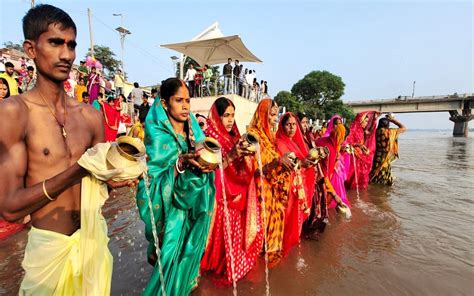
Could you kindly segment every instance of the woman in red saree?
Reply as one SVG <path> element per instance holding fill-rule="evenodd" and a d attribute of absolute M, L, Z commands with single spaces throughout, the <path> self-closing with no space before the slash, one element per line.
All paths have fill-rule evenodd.
<path fill-rule="evenodd" d="M 284 254 L 286 255 L 291 248 L 299 242 L 303 223 L 309 215 L 314 190 L 315 178 L 315 170 L 312 162 L 307 159 L 308 153 L 308 149 L 301 131 L 299 121 L 293 113 L 286 113 L 281 118 L 276 137 L 276 145 L 279 152 L 282 156 L 289 153 L 293 154 L 298 164 L 295 170 L 291 171 L 289 178 L 288 199 L 286 207 L 283 243 Z"/>
<path fill-rule="evenodd" d="M 117 136 L 118 128 L 120 121 L 120 111 L 117 109 L 115 104 L 111 98 L 106 101 L 101 101 L 100 103 L 102 113 L 104 118 L 105 134 L 105 139 L 107 142 L 111 142 L 115 141 Z"/>
<path fill-rule="evenodd" d="M 376 143 L 375 139 L 377 119 L 380 115 L 380 113 L 375 111 L 365 111 L 357 114 L 351 125 L 349 135 L 346 140 L 346 143 L 352 146 L 353 156 L 351 156 L 351 165 L 346 183 L 350 189 L 354 189 L 358 186 L 359 189 L 367 189 L 369 182 L 369 174 L 372 167 L 372 164 L 375 153 Z"/>
<path fill-rule="evenodd" d="M 288 197 L 289 180 L 290 172 L 294 170 L 295 165 L 288 155 L 280 156 L 275 144 L 275 135 L 273 131 L 278 117 L 278 106 L 274 100 L 266 98 L 260 101 L 247 131 L 258 135 L 259 139 L 261 161 L 263 170 L 263 178 L 261 178 L 259 173 L 255 174 L 255 181 L 257 185 L 257 194 L 260 200 L 265 201 L 265 213 L 262 212 L 262 219 L 264 220 L 267 251 L 270 267 L 276 266 L 280 261 L 283 256 L 283 241 L 285 214 L 285 210 Z M 255 165 L 257 168 L 257 158 Z"/>
<path fill-rule="evenodd" d="M 222 97 L 216 100 L 212 106 L 207 119 L 206 135 L 215 139 L 221 144 L 224 170 L 224 180 L 227 204 L 227 214 L 224 209 L 221 176 L 218 172 L 215 177 L 216 195 L 216 208 L 207 246 L 201 262 L 201 271 L 214 271 L 217 284 L 232 284 L 233 277 L 237 281 L 245 276 L 255 265 L 262 247 L 263 237 L 263 231 L 260 214 L 260 207 L 257 197 L 255 182 L 253 176 L 254 172 L 253 159 L 247 155 L 254 154 L 243 148 L 246 143 L 240 139 L 240 134 L 234 119 L 235 111 L 235 106 L 229 99 Z M 234 267 L 232 271 L 231 254 Z M 229 232 L 226 223 L 229 223 L 230 231 Z"/>

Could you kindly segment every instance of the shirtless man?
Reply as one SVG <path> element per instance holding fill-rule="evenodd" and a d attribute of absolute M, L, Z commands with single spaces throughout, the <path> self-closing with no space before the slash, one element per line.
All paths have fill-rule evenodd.
<path fill-rule="evenodd" d="M 62 83 L 67 79 L 75 58 L 76 36 L 76 26 L 67 13 L 53 6 L 47 5 L 39 5 L 29 10 L 23 21 L 23 27 L 25 40 L 23 46 L 25 52 L 35 63 L 38 75 L 36 86 L 30 91 L 18 96 L 14 96 L 0 103 L 0 117 L 2 121 L 0 129 L 0 215 L 7 221 L 18 221 L 30 214 L 33 228 L 70 236 L 80 229 L 81 179 L 90 173 L 78 165 L 77 161 L 87 149 L 98 143 L 104 142 L 104 129 L 101 114 L 89 105 L 81 104 L 67 96 Z M 137 185 L 137 179 L 120 182 L 106 181 L 110 187 L 133 186 Z"/>

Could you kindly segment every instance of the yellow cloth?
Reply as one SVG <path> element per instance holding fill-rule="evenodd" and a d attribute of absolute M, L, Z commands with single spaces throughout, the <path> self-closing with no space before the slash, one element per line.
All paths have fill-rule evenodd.
<path fill-rule="evenodd" d="M 82 98 L 83 93 L 87 91 L 87 89 L 85 85 L 76 85 L 75 93 L 76 99 L 79 102 L 83 102 L 83 96 Z"/>
<path fill-rule="evenodd" d="M 106 155 L 111 143 L 100 143 L 90 149 L 79 159 L 78 164 L 89 171 L 91 175 L 83 177 L 81 187 L 81 228 L 72 235 L 68 236 L 50 231 L 32 228 L 29 234 L 29 240 L 26 249 L 23 264 L 26 273 L 18 295 L 85 295 L 89 296 L 102 295 L 110 295 L 110 290 L 112 271 L 113 259 L 108 249 L 107 224 L 101 212 L 102 207 L 108 197 L 107 185 L 102 182 L 109 179 L 121 180 L 139 177 L 146 167 L 144 161 L 137 163 L 137 166 L 108 170 L 106 163 Z"/>
<path fill-rule="evenodd" d="M 32 227 L 28 235 L 28 242 L 25 252 L 25 256 L 22 265 L 26 272 L 19 291 L 19 295 L 80 295 L 81 280 L 80 253 L 80 248 L 81 230 L 78 230 L 70 236 L 65 235 L 51 231 L 36 228 Z"/>
<path fill-rule="evenodd" d="M 6 72 L 1 74 L 0 73 L 0 78 L 5 78 L 8 83 L 10 92 L 10 96 L 17 95 L 19 94 L 18 89 L 18 84 L 16 80 L 11 76 L 9 76 Z"/>

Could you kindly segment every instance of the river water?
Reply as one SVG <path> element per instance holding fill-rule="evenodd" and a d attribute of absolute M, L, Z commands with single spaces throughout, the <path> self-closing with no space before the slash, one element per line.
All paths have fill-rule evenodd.
<path fill-rule="evenodd" d="M 319 241 L 303 241 L 274 269 L 270 270 L 270 290 L 272 295 L 474 295 L 474 138 L 452 138 L 451 132 L 408 132 L 400 136 L 400 159 L 392 165 L 397 179 L 393 187 L 372 186 L 361 194 L 357 202 L 355 191 L 348 191 L 353 206 L 352 219 L 348 221 L 332 212 L 329 225 Z M 109 222 L 110 247 L 114 257 L 114 269 L 111 295 L 139 295 L 146 283 L 152 268 L 146 262 L 146 244 L 143 232 L 143 224 L 138 217 L 130 191 L 126 189 L 111 197 L 104 208 L 104 214 Z M 26 230 L 4 241 L 0 241 L 0 295 L 15 295 L 23 274 L 20 266 L 26 241 Z M 265 272 L 262 258 L 254 270 L 238 283 L 239 295 L 265 295 Z M 209 276 L 203 275 L 198 289 L 192 295 L 232 295 L 232 287 L 218 288 L 214 286 Z"/>

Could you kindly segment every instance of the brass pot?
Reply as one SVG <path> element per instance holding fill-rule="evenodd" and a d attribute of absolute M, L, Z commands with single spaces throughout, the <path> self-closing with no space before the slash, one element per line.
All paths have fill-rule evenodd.
<path fill-rule="evenodd" d="M 247 132 L 244 136 L 245 141 L 249 144 L 248 145 L 246 148 L 247 150 L 251 152 L 255 152 L 256 150 L 256 146 L 259 142 L 259 136 L 256 134 L 251 132 Z"/>
<path fill-rule="evenodd" d="M 106 155 L 107 165 L 108 169 L 121 168 L 125 168 L 136 165 L 139 160 L 145 158 L 145 147 L 142 141 L 137 138 L 135 138 L 128 136 L 120 136 L 116 141 L 112 143 Z"/>
<path fill-rule="evenodd" d="M 210 137 L 206 137 L 202 145 L 198 151 L 199 156 L 198 161 L 199 164 L 210 167 L 212 169 L 217 168 L 220 162 L 221 156 L 221 146 L 218 141 Z"/>
<path fill-rule="evenodd" d="M 312 161 L 318 160 L 319 158 L 319 153 L 318 149 L 314 148 L 311 148 L 309 151 L 308 155 L 308 159 L 310 159 Z"/>

